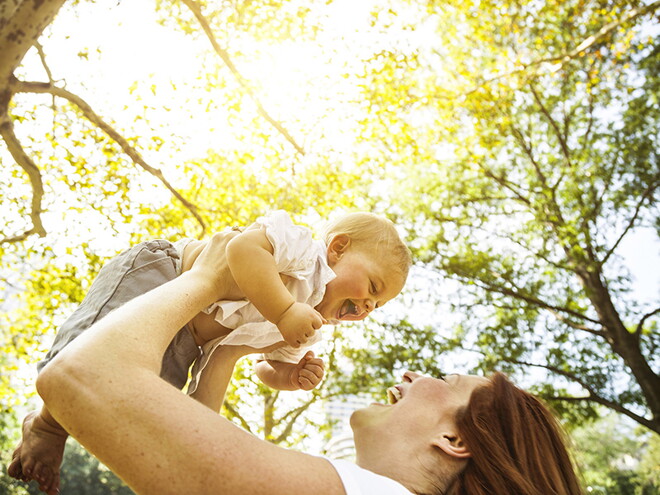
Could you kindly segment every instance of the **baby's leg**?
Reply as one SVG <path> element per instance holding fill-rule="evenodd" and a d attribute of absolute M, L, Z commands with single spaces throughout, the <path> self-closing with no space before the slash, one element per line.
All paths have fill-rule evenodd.
<path fill-rule="evenodd" d="M 65 347 L 93 324 L 110 312 L 132 299 L 172 279 L 177 276 L 176 263 L 178 256 L 171 243 L 164 241 L 148 241 L 123 252 L 111 260 L 102 268 L 82 303 L 59 329 L 52 347 L 46 357 L 38 366 L 39 371 Z M 40 412 L 34 412 L 27 415 L 23 422 L 22 439 L 15 449 L 9 472 L 11 476 L 24 481 L 37 480 L 42 490 L 50 494 L 56 494 L 59 488 L 59 468 L 62 461 L 62 454 L 67 435 L 44 407 Z"/>
<path fill-rule="evenodd" d="M 50 495 L 56 495 L 59 491 L 59 472 L 62 461 L 64 448 L 68 434 L 52 417 L 44 406 L 40 411 L 34 411 L 28 414 L 23 421 L 22 438 L 14 452 L 12 460 L 8 468 L 8 474 L 13 477 L 25 481 L 36 480 L 39 484 L 40 490 Z"/>

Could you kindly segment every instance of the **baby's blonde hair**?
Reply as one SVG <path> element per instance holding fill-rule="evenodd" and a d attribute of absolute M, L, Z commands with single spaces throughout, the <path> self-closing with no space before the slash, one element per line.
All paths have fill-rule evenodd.
<path fill-rule="evenodd" d="M 357 249 L 382 257 L 392 262 L 392 268 L 401 272 L 404 281 L 407 277 L 409 269 L 412 263 L 412 259 L 410 251 L 401 239 L 392 221 L 384 217 L 369 212 L 356 212 L 347 214 L 332 222 L 325 228 L 324 240 L 328 246 L 335 236 L 344 234 L 351 239 L 351 245 Z"/>

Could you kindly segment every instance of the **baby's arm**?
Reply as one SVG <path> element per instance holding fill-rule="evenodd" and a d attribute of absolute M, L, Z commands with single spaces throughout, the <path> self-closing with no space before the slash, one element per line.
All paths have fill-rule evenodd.
<path fill-rule="evenodd" d="M 261 381 L 266 385 L 274 389 L 283 390 L 311 390 L 319 384 L 324 375 L 324 363 L 322 359 L 315 357 L 313 351 L 308 351 L 302 359 L 296 364 L 270 360 L 259 361 L 255 367 L 255 372 Z"/>
<path fill-rule="evenodd" d="M 243 293 L 264 317 L 269 321 L 276 324 L 286 342 L 295 347 L 305 343 L 324 322 L 322 316 L 308 304 L 296 302 L 282 281 L 273 256 L 273 248 L 264 231 L 251 227 L 230 241 L 227 247 L 227 261 L 234 280 Z"/>

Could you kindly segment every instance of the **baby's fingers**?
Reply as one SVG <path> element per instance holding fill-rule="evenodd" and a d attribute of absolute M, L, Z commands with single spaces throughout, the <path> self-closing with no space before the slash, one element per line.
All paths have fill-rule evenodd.
<path fill-rule="evenodd" d="M 312 390 L 316 385 L 307 379 L 302 377 L 300 377 L 298 381 L 298 386 L 299 384 L 300 389 L 307 391 Z"/>
<path fill-rule="evenodd" d="M 318 376 L 306 369 L 302 369 L 299 374 L 298 383 L 301 389 L 306 390 L 310 390 L 317 386 L 320 382 L 322 376 Z"/>
<path fill-rule="evenodd" d="M 319 358 L 311 358 L 306 361 L 304 367 L 308 369 L 310 369 L 313 367 L 317 367 L 321 369 L 324 369 L 324 363 L 323 359 Z"/>
<path fill-rule="evenodd" d="M 320 363 L 309 363 L 308 361 L 300 372 L 301 376 L 304 371 L 310 374 L 305 376 L 315 376 L 319 381 L 324 375 L 324 366 Z"/>

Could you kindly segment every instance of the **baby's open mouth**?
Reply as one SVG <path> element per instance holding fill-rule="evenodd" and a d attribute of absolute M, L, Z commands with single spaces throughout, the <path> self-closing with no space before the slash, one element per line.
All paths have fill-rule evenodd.
<path fill-rule="evenodd" d="M 339 320 L 347 316 L 354 316 L 359 314 L 359 310 L 357 306 L 350 300 L 346 300 L 344 304 L 342 305 L 339 316 Z"/>

